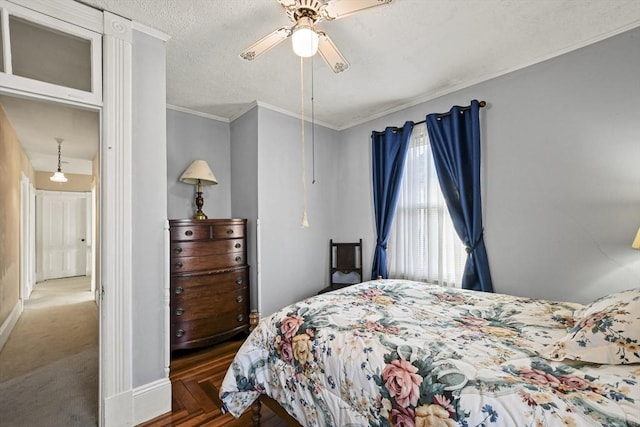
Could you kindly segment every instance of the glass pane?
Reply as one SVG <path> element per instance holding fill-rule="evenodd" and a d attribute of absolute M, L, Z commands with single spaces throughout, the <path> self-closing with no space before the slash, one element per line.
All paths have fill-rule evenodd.
<path fill-rule="evenodd" d="M 13 74 L 28 78 L 85 91 L 91 92 L 91 41 L 52 29 L 41 26 L 14 16 L 9 16 L 9 23 Z"/>

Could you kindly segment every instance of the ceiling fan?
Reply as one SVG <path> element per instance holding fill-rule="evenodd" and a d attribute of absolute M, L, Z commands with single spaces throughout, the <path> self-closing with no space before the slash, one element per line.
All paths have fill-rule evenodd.
<path fill-rule="evenodd" d="M 276 0 L 284 9 L 287 15 L 294 25 L 287 27 L 281 27 L 270 33 L 240 53 L 240 57 L 250 61 L 274 47 L 291 36 L 292 38 L 294 52 L 301 57 L 312 57 L 318 50 L 324 61 L 336 74 L 346 70 L 350 65 L 325 32 L 316 29 L 315 25 L 322 21 L 331 21 L 342 18 L 363 10 L 391 3 L 394 0 Z"/>

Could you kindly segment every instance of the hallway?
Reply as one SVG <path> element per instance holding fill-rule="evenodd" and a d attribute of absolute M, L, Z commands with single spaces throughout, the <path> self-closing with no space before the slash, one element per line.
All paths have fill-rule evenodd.
<path fill-rule="evenodd" d="M 44 281 L 37 284 L 25 306 L 22 314 L 0 354 L 0 413 L 2 417 L 0 424 L 4 427 L 75 426 L 84 427 L 97 425 L 98 415 L 98 312 L 90 286 L 90 276 L 68 278 Z"/>

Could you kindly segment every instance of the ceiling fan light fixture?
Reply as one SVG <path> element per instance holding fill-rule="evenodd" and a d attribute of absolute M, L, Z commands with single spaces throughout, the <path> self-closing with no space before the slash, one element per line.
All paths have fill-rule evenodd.
<path fill-rule="evenodd" d="M 305 58 L 315 55 L 318 49 L 319 37 L 313 28 L 313 21 L 307 17 L 301 17 L 298 21 L 293 30 L 292 39 L 292 45 L 294 53 L 299 56 Z"/>

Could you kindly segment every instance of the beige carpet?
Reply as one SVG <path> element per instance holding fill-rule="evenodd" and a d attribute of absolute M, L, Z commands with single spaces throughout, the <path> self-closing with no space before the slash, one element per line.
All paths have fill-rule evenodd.
<path fill-rule="evenodd" d="M 88 427 L 97 425 L 98 401 L 98 318 L 97 307 L 90 291 L 89 277 L 77 277 L 42 282 L 37 284 L 20 318 L 0 354 L 0 425 L 9 427 L 68 426 Z"/>

